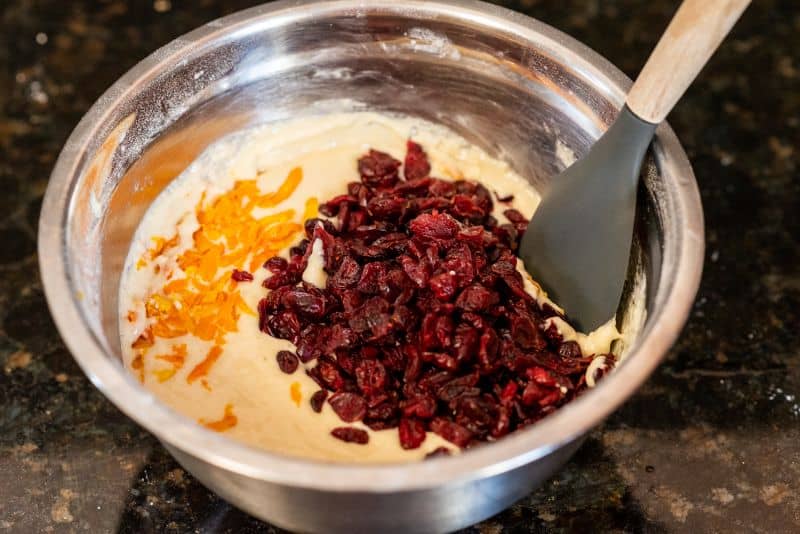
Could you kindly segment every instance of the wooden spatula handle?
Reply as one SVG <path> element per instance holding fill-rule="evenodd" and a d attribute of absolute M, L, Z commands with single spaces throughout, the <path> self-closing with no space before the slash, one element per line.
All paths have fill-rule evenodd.
<path fill-rule="evenodd" d="M 677 102 L 752 0 L 684 0 L 645 65 L 627 97 L 627 106 L 639 117 L 651 123 L 660 123 Z"/>

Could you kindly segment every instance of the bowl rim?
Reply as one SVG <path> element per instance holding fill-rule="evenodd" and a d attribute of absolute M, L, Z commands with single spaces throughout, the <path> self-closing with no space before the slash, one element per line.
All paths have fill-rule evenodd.
<path fill-rule="evenodd" d="M 308 19 L 319 14 L 350 12 L 363 15 L 366 11 L 414 16 L 421 19 L 440 17 L 462 19 L 535 43 L 587 78 L 601 80 L 612 90 L 608 98 L 620 107 L 631 81 L 606 59 L 571 37 L 529 16 L 475 0 L 403 0 L 375 0 L 367 4 L 360 0 L 284 0 L 243 10 L 205 25 L 168 43 L 129 70 L 98 99 L 72 132 L 56 163 L 43 201 L 38 234 L 39 267 L 49 307 L 61 336 L 88 378 L 115 406 L 166 444 L 200 460 L 239 475 L 294 487 L 327 491 L 381 493 L 425 489 L 494 476 L 535 461 L 588 432 L 628 398 L 653 371 L 677 337 L 689 313 L 701 277 L 704 249 L 702 205 L 691 166 L 674 132 L 665 123 L 659 126 L 653 147 L 658 162 L 666 162 L 675 170 L 669 198 L 681 217 L 674 265 L 663 264 L 654 307 L 627 360 L 597 387 L 533 426 L 463 454 L 424 462 L 372 465 L 328 463 L 273 453 L 242 444 L 204 428 L 158 401 L 156 397 L 135 381 L 113 357 L 109 357 L 85 320 L 67 262 L 67 227 L 73 195 L 87 146 L 116 106 L 144 79 L 152 79 L 162 68 L 201 45 L 257 24 L 279 25 Z"/>

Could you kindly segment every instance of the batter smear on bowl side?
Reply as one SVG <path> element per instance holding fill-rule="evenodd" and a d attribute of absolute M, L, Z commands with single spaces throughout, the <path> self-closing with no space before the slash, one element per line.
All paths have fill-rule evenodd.
<path fill-rule="evenodd" d="M 120 291 L 120 331 L 126 367 L 159 399 L 208 428 L 257 447 L 284 454 L 338 462 L 401 462 L 460 452 L 463 448 L 494 439 L 539 420 L 593 385 L 615 363 L 610 344 L 619 336 L 613 321 L 589 335 L 574 332 L 560 308 L 548 299 L 515 256 L 516 246 L 539 199 L 535 191 L 506 165 L 447 129 L 416 119 L 360 112 L 303 118 L 236 133 L 215 143 L 159 196 L 140 223 L 127 259 Z"/>

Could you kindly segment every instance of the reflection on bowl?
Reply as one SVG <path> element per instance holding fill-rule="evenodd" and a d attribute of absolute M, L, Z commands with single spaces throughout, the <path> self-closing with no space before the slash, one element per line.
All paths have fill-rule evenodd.
<path fill-rule="evenodd" d="M 553 473 L 578 447 L 586 433 L 636 390 L 666 353 L 685 320 L 699 281 L 703 249 L 702 212 L 691 168 L 673 132 L 664 125 L 659 130 L 640 196 L 640 214 L 628 290 L 620 311 L 628 337 L 626 361 L 597 388 L 531 428 L 459 456 L 400 466 L 333 465 L 280 456 L 238 444 L 203 428 L 160 404 L 121 366 L 116 313 L 119 278 L 132 235 L 145 210 L 162 189 L 211 143 L 231 131 L 274 120 L 355 108 L 404 113 L 443 124 L 514 167 L 540 191 L 562 169 L 565 149 L 580 156 L 614 118 L 628 82 L 620 72 L 587 48 L 543 24 L 501 8 L 475 2 L 400 0 L 338 0 L 303 3 L 279 2 L 248 10 L 202 27 L 159 50 L 120 79 L 84 117 L 62 151 L 46 194 L 40 226 L 40 256 L 46 293 L 59 330 L 83 369 L 96 385 L 119 408 L 158 437 L 183 466 L 225 499 L 254 515 L 287 528 L 304 531 L 446 531 L 470 524 L 505 508 Z"/>

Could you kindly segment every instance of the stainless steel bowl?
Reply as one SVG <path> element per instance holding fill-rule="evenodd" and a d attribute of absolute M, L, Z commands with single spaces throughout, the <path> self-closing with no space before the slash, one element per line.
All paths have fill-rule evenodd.
<path fill-rule="evenodd" d="M 117 332 L 117 291 L 122 264 L 134 229 L 152 199 L 212 141 L 238 128 L 297 115 L 363 108 L 407 113 L 445 124 L 509 163 L 541 189 L 562 167 L 556 140 L 580 156 L 616 115 L 629 81 L 613 66 L 586 47 L 542 23 L 498 7 L 472 1 L 336 0 L 309 2 L 277 2 L 245 11 L 209 24 L 165 46 L 132 69 L 107 91 L 85 116 L 64 147 L 51 178 L 42 210 L 39 239 L 41 270 L 50 307 L 61 334 L 85 373 L 117 407 L 157 436 L 183 466 L 222 497 L 251 514 L 290 529 L 313 532 L 393 531 L 410 532 L 446 531 L 476 522 L 505 508 L 547 478 L 569 458 L 588 431 L 631 395 L 653 370 L 677 336 L 687 316 L 699 282 L 703 253 L 702 211 L 691 167 L 673 132 L 665 124 L 659 130 L 640 197 L 640 218 L 629 290 L 621 310 L 628 332 L 635 332 L 624 363 L 597 388 L 531 428 L 459 456 L 405 465 L 378 466 L 334 465 L 281 456 L 244 446 L 204 429 L 161 404 L 122 367 Z"/>

